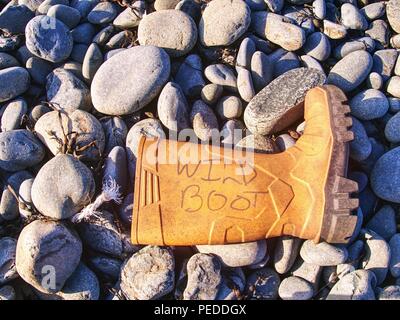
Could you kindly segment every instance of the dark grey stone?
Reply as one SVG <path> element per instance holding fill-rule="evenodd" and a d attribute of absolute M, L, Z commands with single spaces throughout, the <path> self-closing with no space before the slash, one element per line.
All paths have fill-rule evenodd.
<path fill-rule="evenodd" d="M 284 0 L 266 0 L 265 3 L 266 3 L 268 7 L 271 12 L 278 13 L 283 9 L 285 2 Z"/>
<path fill-rule="evenodd" d="M 20 34 L 25 32 L 25 28 L 29 21 L 35 16 L 34 12 L 24 5 L 7 5 L 0 13 L 0 29 L 10 34 Z"/>
<path fill-rule="evenodd" d="M 21 129 L 19 130 L 13 130 L 0 133 L 0 168 L 7 171 L 15 172 L 38 164 L 45 157 L 45 149 L 38 139 L 28 130 Z"/>
<path fill-rule="evenodd" d="M 350 143 L 350 157 L 357 161 L 361 161 L 367 159 L 371 153 L 372 147 L 364 128 L 361 122 L 352 116 L 352 126 L 351 130 L 353 131 L 354 135 L 354 139 Z"/>
<path fill-rule="evenodd" d="M 27 91 L 29 87 L 30 83 L 30 77 L 28 72 L 26 69 L 19 67 L 11 67 L 1 70 L 0 71 L 0 103 L 10 100 Z"/>
<path fill-rule="evenodd" d="M 400 147 L 397 147 L 387 152 L 377 160 L 371 174 L 370 179 L 371 186 L 376 195 L 382 199 L 396 203 L 400 203 L 400 176 L 396 174 L 400 168 Z"/>
<path fill-rule="evenodd" d="M 92 41 L 96 33 L 96 28 L 90 23 L 82 23 L 74 28 L 71 32 L 72 37 L 74 42 L 76 43 L 80 43 L 89 45 Z"/>
<path fill-rule="evenodd" d="M 390 265 L 390 272 L 393 277 L 398 278 L 400 277 L 400 233 L 395 233 L 397 234 L 393 235 L 389 242 L 390 250 L 391 254 Z M 399 282 L 400 282 L 398 279 L 396 284 L 400 284 Z"/>
<path fill-rule="evenodd" d="M 115 146 L 125 146 L 125 142 L 127 134 L 127 127 L 125 123 L 121 118 L 117 117 L 106 117 L 101 119 L 100 120 L 104 131 L 105 137 L 105 146 L 104 153 L 108 154 Z"/>
<path fill-rule="evenodd" d="M 246 3 L 252 11 L 263 11 L 267 9 L 266 4 L 264 0 L 245 0 Z"/>
<path fill-rule="evenodd" d="M 190 118 L 192 123 L 193 129 L 198 138 L 203 141 L 209 141 L 213 136 L 219 132 L 219 128 L 218 121 L 213 110 L 206 104 L 202 100 L 198 100 L 194 102 L 190 115 Z"/>
<path fill-rule="evenodd" d="M 213 64 L 206 67 L 204 71 L 206 78 L 212 83 L 216 84 L 221 85 L 228 90 L 236 92 L 237 90 L 237 78 L 233 70 L 228 66 L 224 64 Z"/>
<path fill-rule="evenodd" d="M 320 62 L 314 58 L 310 56 L 306 55 L 301 55 L 300 58 L 302 67 L 311 68 L 318 70 L 325 74 L 325 72 Z"/>
<path fill-rule="evenodd" d="M 390 249 L 389 245 L 381 236 L 370 230 L 361 230 L 362 240 L 364 240 L 366 244 L 365 249 L 365 254 L 361 262 L 363 269 L 371 271 L 375 274 L 377 280 L 377 284 L 380 285 L 385 279 L 388 272 L 390 260 Z"/>
<path fill-rule="evenodd" d="M 280 134 L 275 140 L 276 143 L 278 147 L 282 152 L 288 149 L 296 144 L 296 140 L 292 138 L 289 134 Z"/>
<path fill-rule="evenodd" d="M 82 18 L 86 18 L 89 13 L 99 2 L 99 0 L 71 0 L 70 3 L 71 7 L 75 8 L 76 9 L 80 12 Z"/>
<path fill-rule="evenodd" d="M 389 0 L 387 4 L 386 11 L 388 20 L 390 24 L 390 25 L 395 32 L 400 33 L 400 4 L 399 0 Z"/>
<path fill-rule="evenodd" d="M 359 269 L 360 263 L 361 258 L 363 254 L 365 246 L 365 244 L 362 240 L 358 239 L 348 247 L 348 254 L 349 252 L 348 258 L 346 262 L 354 266 L 355 269 Z"/>
<path fill-rule="evenodd" d="M 80 262 L 78 266 L 72 274 L 65 283 L 64 287 L 58 292 L 53 294 L 48 294 L 37 291 L 37 294 L 41 300 L 98 300 L 100 293 L 100 289 L 99 282 L 96 276 L 87 266 Z"/>
<path fill-rule="evenodd" d="M 205 82 L 203 78 L 203 72 L 201 58 L 197 55 L 193 54 L 186 57 L 184 61 L 181 65 L 175 77 L 175 81 L 179 84 L 185 95 L 185 96 L 194 98 L 199 96 L 202 89 L 205 85 Z"/>
<path fill-rule="evenodd" d="M 17 242 L 14 238 L 8 237 L 0 238 L 0 286 L 9 281 L 18 277 L 18 274 L 16 269 L 15 262 L 16 250 Z"/>
<path fill-rule="evenodd" d="M 390 118 L 385 127 L 385 131 L 384 131 L 386 139 L 390 142 L 395 143 L 396 143 L 400 142 L 400 113 L 396 113 L 395 115 Z"/>
<path fill-rule="evenodd" d="M 241 268 L 227 268 L 222 271 L 223 278 L 217 295 L 216 300 L 239 300 L 244 290 L 246 282 L 245 280 L 245 276 Z"/>
<path fill-rule="evenodd" d="M 389 44 L 390 32 L 389 28 L 387 24 L 384 20 L 373 20 L 369 26 L 369 29 L 365 31 L 365 35 L 367 35 L 376 41 L 376 48 L 378 49 L 382 49 L 386 48 Z"/>
<path fill-rule="evenodd" d="M 257 241 L 242 243 L 235 244 L 217 245 L 196 245 L 197 250 L 201 253 L 211 254 L 217 256 L 225 267 L 239 267 L 253 265 L 259 263 L 264 259 L 267 254 L 267 245 L 266 240 L 261 240 Z"/>
<path fill-rule="evenodd" d="M 69 6 L 69 0 L 44 0 L 39 6 L 37 9 L 37 13 L 40 14 L 46 15 L 48 11 L 52 6 L 60 4 Z"/>
<path fill-rule="evenodd" d="M 304 279 L 297 277 L 293 276 L 289 276 L 282 281 L 279 287 L 279 297 L 284 300 L 308 300 L 312 298 L 314 294 L 314 290 L 312 285 Z"/>
<path fill-rule="evenodd" d="M 25 100 L 20 98 L 20 99 L 13 100 L 9 102 L 5 105 L 5 109 L 1 118 L 1 131 L 5 132 L 6 131 L 15 130 L 21 128 L 23 123 L 23 117 L 27 114 L 28 110 L 28 106 Z"/>
<path fill-rule="evenodd" d="M 165 137 L 161 122 L 157 119 L 153 118 L 148 118 L 140 121 L 134 124 L 130 129 L 127 135 L 126 140 L 126 148 L 128 160 L 128 166 L 131 179 L 134 179 L 135 175 L 136 160 L 140 138 L 144 135 L 145 136 L 151 138 Z"/>
<path fill-rule="evenodd" d="M 324 242 L 316 244 L 311 240 L 306 240 L 303 244 L 300 251 L 300 255 L 305 262 L 321 266 L 329 266 L 338 265 L 345 262 L 348 256 L 347 250 L 338 246 Z"/>
<path fill-rule="evenodd" d="M 351 109 L 351 114 L 361 120 L 371 120 L 379 118 L 385 115 L 389 108 L 389 102 L 385 95 L 381 91 L 374 89 L 368 89 L 362 91 L 358 93 L 351 99 L 349 104 Z"/>
<path fill-rule="evenodd" d="M 216 0 L 218 1 L 209 2 L 203 12 L 198 26 L 199 32 L 199 39 L 202 45 L 207 46 L 228 46 L 238 39 L 249 27 L 251 20 L 251 10 L 244 1 L 236 0 Z"/>
<path fill-rule="evenodd" d="M 40 15 L 30 20 L 26 28 L 26 45 L 30 52 L 43 59 L 55 63 L 63 61 L 69 57 L 73 48 L 73 40 L 68 28 L 64 23 L 52 17 Z"/>
<path fill-rule="evenodd" d="M 370 217 L 373 213 L 378 202 L 378 199 L 374 192 L 372 191 L 370 187 L 366 187 L 363 192 L 362 191 L 359 195 L 360 208 L 362 212 L 365 221 L 366 220 L 370 218 Z"/>
<path fill-rule="evenodd" d="M 199 3 L 193 0 L 182 0 L 175 6 L 175 10 L 180 10 L 191 16 L 196 23 L 200 20 L 201 14 L 201 7 Z"/>
<path fill-rule="evenodd" d="M 360 193 L 367 187 L 368 183 L 368 177 L 364 172 L 358 171 L 354 171 L 349 173 L 349 178 L 352 180 L 356 181 L 358 184 L 358 192 Z"/>
<path fill-rule="evenodd" d="M 73 73 L 61 68 L 57 68 L 48 75 L 46 85 L 46 93 L 48 101 L 54 104 L 59 110 L 63 110 L 68 113 L 72 113 L 78 109 L 84 110 L 88 110 L 91 108 L 90 93 L 89 89 L 84 82 L 77 78 Z"/>
<path fill-rule="evenodd" d="M 120 270 L 122 265 L 122 261 L 120 260 L 103 255 L 98 255 L 94 256 L 89 259 L 89 263 L 90 267 L 94 269 L 99 274 L 101 278 L 106 278 L 107 280 L 116 281 L 118 280 L 120 274 Z"/>
<path fill-rule="evenodd" d="M 287 18 L 288 18 L 294 23 L 300 27 L 304 30 L 306 35 L 309 35 L 315 31 L 315 27 L 312 21 L 312 19 L 310 15 L 312 13 L 312 9 L 296 5 L 301 2 L 301 0 L 294 6 L 285 6 L 285 7 L 283 11 L 283 15 Z M 312 0 L 308 0 L 309 3 Z"/>
<path fill-rule="evenodd" d="M 127 225 L 131 225 L 132 221 L 132 217 L 134 204 L 134 195 L 133 193 L 129 193 L 124 199 L 124 200 L 119 209 L 119 216 L 123 222 Z"/>
<path fill-rule="evenodd" d="M 115 31 L 115 27 L 111 25 L 110 25 L 106 27 L 105 27 L 97 33 L 94 37 L 92 41 L 100 46 L 105 45 L 110 39 Z"/>
<path fill-rule="evenodd" d="M 358 50 L 350 53 L 343 58 L 332 68 L 329 74 L 327 79 L 327 83 L 335 85 L 344 91 L 347 92 L 351 91 L 355 89 L 366 79 L 372 68 L 373 62 L 371 55 L 366 51 L 362 50 Z"/>
<path fill-rule="evenodd" d="M 397 229 L 396 218 L 396 214 L 393 208 L 389 205 L 385 205 L 372 217 L 366 225 L 366 228 L 373 231 L 378 234 L 382 237 L 387 241 L 389 241 L 391 237 L 395 234 Z"/>
<path fill-rule="evenodd" d="M 158 99 L 157 108 L 159 118 L 162 123 L 170 130 L 177 132 L 190 127 L 189 110 L 189 106 L 187 102 L 186 98 L 182 90 L 179 85 L 173 82 L 168 82 L 162 90 Z"/>
<path fill-rule="evenodd" d="M 95 189 L 95 184 L 92 173 L 82 162 L 70 155 L 57 155 L 42 166 L 33 183 L 31 194 L 34 205 L 43 215 L 59 220 L 69 218 L 81 210 L 85 205 L 89 204 L 94 193 Z"/>
<path fill-rule="evenodd" d="M 369 157 L 366 159 L 360 162 L 361 166 L 361 167 L 365 172 L 370 173 L 377 160 L 386 152 L 386 149 L 384 145 L 374 138 L 371 137 L 367 140 L 369 140 L 372 147 L 372 150 Z"/>
<path fill-rule="evenodd" d="M 9 221 L 16 219 L 19 215 L 19 211 L 18 204 L 17 200 L 7 186 L 5 186 L 2 191 L 0 203 L 0 217 L 2 220 Z"/>
<path fill-rule="evenodd" d="M 373 39 L 369 37 L 362 37 L 357 39 L 344 42 L 341 43 L 334 49 L 333 54 L 336 59 L 341 59 L 343 58 L 350 53 L 356 51 L 361 50 L 365 50 L 371 53 L 375 48 L 375 43 Z"/>
<path fill-rule="evenodd" d="M 26 68 L 28 71 L 31 77 L 34 82 L 40 85 L 44 85 L 46 83 L 46 79 L 48 75 L 52 72 L 54 68 L 52 64 L 45 60 L 41 59 L 37 57 L 33 57 L 29 58 L 26 64 Z"/>
<path fill-rule="evenodd" d="M 111 22 L 117 15 L 118 12 L 115 4 L 110 2 L 100 2 L 91 10 L 87 17 L 87 18 L 90 23 L 97 24 L 103 24 Z"/>
<path fill-rule="evenodd" d="M 18 60 L 11 55 L 6 53 L 0 52 L 0 70 L 12 67 L 16 67 L 20 66 Z"/>
<path fill-rule="evenodd" d="M 341 5 L 341 24 L 345 26 L 348 29 L 359 30 L 363 30 L 367 29 L 368 25 L 368 23 L 366 19 L 362 14 L 357 7 L 357 5 L 353 5 L 349 3 L 345 3 Z"/>
<path fill-rule="evenodd" d="M 98 300 L 100 293 L 100 287 L 99 282 L 95 274 L 85 265 L 81 262 L 72 274 L 68 279 L 65 284 L 61 291 L 56 294 L 61 300 Z"/>
<path fill-rule="evenodd" d="M 35 55 L 29 51 L 27 47 L 24 45 L 23 45 L 16 51 L 15 56 L 19 61 L 21 64 L 21 65 L 25 66 L 27 61 L 30 57 L 35 57 Z"/>
<path fill-rule="evenodd" d="M 81 222 L 78 226 L 79 233 L 84 244 L 91 249 L 97 252 L 107 254 L 116 257 L 121 257 L 123 250 L 122 238 L 115 223 L 113 214 L 103 210 L 97 217 L 93 217 L 88 221 Z"/>
<path fill-rule="evenodd" d="M 100 49 L 97 44 L 93 43 L 92 43 L 87 50 L 83 61 L 82 68 L 82 74 L 85 79 L 88 83 L 91 83 L 96 73 L 103 63 L 103 55 Z"/>
<path fill-rule="evenodd" d="M 171 250 L 167 247 L 147 246 L 136 253 L 131 257 L 125 261 L 121 269 L 121 273 L 120 277 L 121 281 L 120 285 L 123 293 L 128 299 L 149 300 L 161 298 L 173 290 L 175 281 L 175 277 L 174 273 L 175 263 L 174 257 Z"/>
<path fill-rule="evenodd" d="M 274 71 L 274 78 L 276 78 L 289 71 L 300 67 L 300 61 L 298 57 L 295 53 L 291 52 L 287 52 L 274 61 L 273 65 Z"/>
<path fill-rule="evenodd" d="M 250 70 L 251 66 L 251 61 L 252 57 L 256 50 L 256 47 L 254 41 L 250 38 L 246 37 L 248 38 L 243 39 L 239 48 L 239 50 L 236 57 L 236 66 L 246 68 L 244 69 Z"/>
<path fill-rule="evenodd" d="M 57 5 L 52 6 L 48 9 L 47 16 L 53 17 L 59 20 L 65 24 L 69 29 L 75 28 L 79 23 L 81 19 L 81 17 L 80 12 L 76 9 L 72 7 L 65 5 L 61 4 L 57 4 Z"/>
<path fill-rule="evenodd" d="M 18 0 L 18 4 L 27 6 L 28 8 L 34 12 L 35 12 L 44 0 Z"/>
<path fill-rule="evenodd" d="M 358 237 L 362 228 L 362 227 L 364 220 L 364 216 L 361 208 L 360 206 L 357 210 L 357 220 L 353 233 L 348 242 L 350 244 L 352 244 Z M 348 260 L 350 259 L 350 256 L 349 255 Z M 373 196 L 372 198 L 374 198 Z M 350 255 L 350 253 L 348 254 Z M 361 199 L 360 200 L 361 202 Z"/>
<path fill-rule="evenodd" d="M 40 117 L 46 113 L 52 111 L 52 109 L 48 107 L 49 106 L 43 104 L 39 104 L 32 108 L 29 115 L 30 121 L 31 119 L 34 123 L 37 122 Z"/>
<path fill-rule="evenodd" d="M 149 45 L 156 46 L 163 49 L 172 57 L 180 57 L 186 55 L 193 48 L 197 41 L 198 33 L 196 25 L 192 18 L 185 13 L 179 10 L 161 10 L 145 15 L 141 21 L 138 28 L 138 40 L 141 45 Z"/>
<path fill-rule="evenodd" d="M 373 66 L 372 71 L 377 73 L 380 74 L 385 82 L 389 79 L 392 74 L 393 71 L 397 60 L 398 54 L 398 52 L 394 49 L 387 49 L 383 50 L 380 50 L 376 51 L 373 55 Z"/>
<path fill-rule="evenodd" d="M 129 41 L 126 31 L 121 31 L 113 35 L 112 35 L 106 43 L 105 46 L 105 48 L 109 50 L 122 48 L 125 42 L 126 44 L 126 41 Z"/>
<path fill-rule="evenodd" d="M 273 261 L 275 270 L 280 274 L 284 274 L 288 272 L 291 268 L 297 257 L 299 253 L 301 243 L 301 239 L 289 236 L 282 236 L 277 239 L 276 246 L 274 252 L 274 256 Z"/>
<path fill-rule="evenodd" d="M 270 54 L 273 50 L 272 48 L 273 44 L 272 44 L 268 41 L 258 37 L 253 34 L 249 34 L 248 37 L 252 39 L 254 41 L 257 50 L 261 51 L 266 54 Z"/>
<path fill-rule="evenodd" d="M 251 59 L 251 70 L 253 83 L 257 93 L 269 84 L 273 78 L 273 73 L 274 67 L 273 63 L 269 59 L 268 55 L 261 51 L 256 51 L 253 55 Z"/>
<path fill-rule="evenodd" d="M 121 115 L 130 114 L 144 107 L 154 99 L 158 94 L 168 79 L 170 74 L 170 62 L 168 54 L 162 49 L 151 46 L 136 46 L 122 52 L 105 62 L 98 70 L 93 80 L 91 88 L 92 99 L 94 107 L 100 112 L 110 115 Z M 136 72 L 125 72 L 133 67 Z"/>
<path fill-rule="evenodd" d="M 277 132 L 287 127 L 296 121 L 300 120 L 303 114 L 302 104 L 308 90 L 312 88 L 325 83 L 325 75 L 318 70 L 305 68 L 300 68 L 289 71 L 273 81 L 257 94 L 250 102 L 244 112 L 244 120 L 248 128 L 252 133 L 264 135 Z"/>
<path fill-rule="evenodd" d="M 45 293 L 54 293 L 61 290 L 69 277 L 73 274 L 79 263 L 82 252 L 82 244 L 76 232 L 59 222 L 51 221 L 36 220 L 24 227 L 18 239 L 16 251 L 16 267 L 19 275 L 28 283 L 38 290 Z M 54 284 L 48 276 L 52 270 L 56 275 Z"/>
<path fill-rule="evenodd" d="M 183 296 L 184 300 L 215 300 L 222 282 L 221 267 L 221 262 L 216 256 L 209 254 L 199 253 L 192 256 L 187 263 L 187 269 L 188 279 L 186 288 L 184 291 Z"/>
<path fill-rule="evenodd" d="M 360 9 L 360 12 L 369 20 L 375 20 L 385 15 L 386 9 L 386 4 L 383 0 L 379 2 L 373 3 L 367 5 Z"/>
<path fill-rule="evenodd" d="M 308 55 L 318 60 L 319 61 L 324 61 L 330 56 L 331 50 L 331 46 L 330 41 L 326 35 L 320 32 L 315 32 L 308 36 L 306 41 L 303 47 L 304 52 Z"/>
<path fill-rule="evenodd" d="M 113 24 L 115 26 L 122 29 L 130 29 L 138 26 L 140 23 L 146 12 L 146 2 L 144 1 L 135 1 L 131 6 L 127 8 L 123 11 L 114 19 Z"/>
<path fill-rule="evenodd" d="M 72 60 L 77 62 L 81 64 L 83 63 L 85 56 L 89 46 L 85 44 L 81 44 L 77 43 L 78 44 L 74 44 L 73 49 L 71 53 L 70 57 Z"/>
<path fill-rule="evenodd" d="M 400 111 L 400 100 L 399 98 L 389 97 L 388 96 L 389 105 L 390 103 L 389 111 L 392 113 L 396 113 Z"/>
<path fill-rule="evenodd" d="M 362 270 L 356 270 L 346 275 L 337 282 L 331 290 L 328 295 L 326 299 L 329 300 L 375 300 L 375 295 L 373 289 L 376 283 L 376 278 L 372 272 L 360 269 Z"/>

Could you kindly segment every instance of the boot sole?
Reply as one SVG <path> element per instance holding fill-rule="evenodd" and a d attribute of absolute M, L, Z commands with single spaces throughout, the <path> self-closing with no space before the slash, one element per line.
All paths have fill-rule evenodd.
<path fill-rule="evenodd" d="M 346 115 L 350 113 L 350 108 L 347 103 L 347 98 L 341 90 L 331 85 L 327 85 L 322 87 L 327 94 L 328 105 L 330 110 L 330 118 L 333 140 L 333 144 L 331 160 L 327 181 L 325 187 L 325 207 L 320 237 L 320 239 L 330 243 L 347 243 L 352 236 L 357 223 L 357 216 L 351 212 L 359 206 L 359 200 L 350 196 L 358 191 L 358 185 L 355 181 L 345 178 L 347 174 L 349 150 L 349 142 L 353 140 L 354 136 L 353 132 L 349 130 L 352 124 L 352 119 Z"/>

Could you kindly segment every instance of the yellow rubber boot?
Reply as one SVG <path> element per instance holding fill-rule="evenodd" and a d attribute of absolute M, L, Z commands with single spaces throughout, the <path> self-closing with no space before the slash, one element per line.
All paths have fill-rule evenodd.
<path fill-rule="evenodd" d="M 264 154 L 241 150 L 229 151 L 223 147 L 162 139 L 156 140 L 143 137 L 140 142 L 136 170 L 134 205 L 132 221 L 132 243 L 137 244 L 170 245 L 190 245 L 239 243 L 286 235 L 317 241 L 323 240 L 333 243 L 346 243 L 353 233 L 357 219 L 351 211 L 358 207 L 358 199 L 351 198 L 350 194 L 357 191 L 357 183 L 347 178 L 348 144 L 353 138 L 352 132 L 348 129 L 351 125 L 351 118 L 345 116 L 350 110 L 343 91 L 331 85 L 312 89 L 307 93 L 304 105 L 305 131 L 294 146 L 279 154 Z"/>

